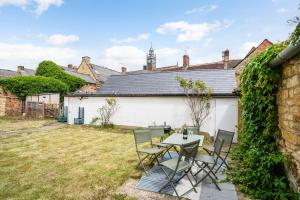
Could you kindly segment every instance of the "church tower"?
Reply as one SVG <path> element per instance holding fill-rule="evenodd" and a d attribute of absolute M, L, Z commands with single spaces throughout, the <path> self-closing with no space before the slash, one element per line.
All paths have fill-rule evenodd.
<path fill-rule="evenodd" d="M 156 69 L 156 53 L 155 55 L 154 51 L 152 47 L 152 43 L 151 46 L 149 50 L 149 53 L 147 55 L 147 61 L 146 70 L 151 70 L 149 71 L 154 70 Z"/>

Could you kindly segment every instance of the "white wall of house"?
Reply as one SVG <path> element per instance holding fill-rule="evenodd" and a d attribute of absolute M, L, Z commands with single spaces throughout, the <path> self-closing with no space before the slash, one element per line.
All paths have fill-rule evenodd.
<path fill-rule="evenodd" d="M 181 127 L 183 124 L 192 125 L 189 108 L 186 103 L 186 99 L 183 97 L 117 97 L 116 99 L 119 105 L 118 110 L 112 118 L 112 122 L 118 125 L 139 126 L 146 127 L 155 123 L 157 125 L 161 125 L 165 122 L 173 128 Z M 236 132 L 236 128 L 238 121 L 237 108 L 238 102 L 238 98 L 215 98 L 211 100 L 211 111 L 209 115 L 200 130 L 207 132 L 213 137 L 218 129 L 222 129 Z M 78 117 L 78 107 L 84 107 L 84 112 L 85 118 L 84 120 L 85 124 L 89 124 L 94 117 L 98 115 L 97 110 L 100 106 L 105 104 L 105 97 L 65 97 L 64 103 L 68 108 L 68 124 L 74 124 L 74 118 Z"/>

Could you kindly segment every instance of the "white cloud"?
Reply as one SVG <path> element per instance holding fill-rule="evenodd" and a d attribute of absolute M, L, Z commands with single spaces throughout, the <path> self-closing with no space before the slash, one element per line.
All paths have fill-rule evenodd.
<path fill-rule="evenodd" d="M 41 15 L 44 12 L 48 10 L 51 5 L 53 5 L 59 7 L 63 4 L 63 0 L 33 0 L 36 2 L 36 6 L 37 6 L 35 10 L 35 12 L 37 15 Z"/>
<path fill-rule="evenodd" d="M 211 33 L 212 33 L 218 30 L 222 27 L 222 23 L 218 21 L 216 21 L 212 23 L 208 23 L 206 22 L 198 24 L 191 24 L 187 22 L 183 21 L 177 21 L 179 22 L 174 22 L 166 23 L 162 25 L 159 26 L 156 31 L 157 32 L 161 34 L 174 33 L 178 33 L 176 40 L 178 42 L 194 41 L 198 41 L 202 39 Z M 225 24 L 225 28 L 229 26 L 224 23 Z"/>
<path fill-rule="evenodd" d="M 0 6 L 11 5 L 19 7 L 23 7 L 27 5 L 28 4 L 28 0 L 0 0 Z"/>
<path fill-rule="evenodd" d="M 60 34 L 56 34 L 49 36 L 46 41 L 48 42 L 46 43 L 52 44 L 50 45 L 61 46 L 66 45 L 66 44 L 75 42 L 79 40 L 79 37 L 76 35 L 65 35 Z"/>
<path fill-rule="evenodd" d="M 121 46 L 116 45 L 106 49 L 104 52 L 104 57 L 99 60 L 99 63 L 105 65 L 114 69 L 119 70 L 121 66 L 125 66 L 129 68 L 127 69 L 130 70 L 142 69 L 142 68 L 146 61 L 146 54 L 143 50 L 139 48 L 134 46 L 120 45 Z"/>
<path fill-rule="evenodd" d="M 142 33 L 135 37 L 130 37 L 123 39 L 119 39 L 113 38 L 110 40 L 114 43 L 119 43 L 117 44 L 126 43 L 136 42 L 138 41 L 147 40 L 149 38 L 150 34 L 148 33 Z"/>
<path fill-rule="evenodd" d="M 277 9 L 276 12 L 279 13 L 283 14 L 288 12 L 289 10 L 285 8 L 279 8 L 281 9 Z"/>
<path fill-rule="evenodd" d="M 4 43 L 0 43 L 0 68 L 10 69 L 12 70 L 16 70 L 16 66 L 23 65 L 33 69 L 37 67 L 39 63 L 43 60 L 51 60 L 57 63 L 62 65 L 66 65 L 70 63 L 79 63 L 80 59 L 80 53 L 72 49 L 67 48 L 51 47 L 36 46 L 31 44 L 18 44 Z"/>
<path fill-rule="evenodd" d="M 59 7 L 63 4 L 63 0 L 0 0 L 0 7 L 3 6 L 10 5 L 18 7 L 20 7 L 25 10 L 29 7 L 33 7 L 33 11 L 36 15 L 40 15 L 49 9 L 49 7 L 53 5 L 54 6 Z"/>
<path fill-rule="evenodd" d="M 216 10 L 218 7 L 218 5 L 205 5 L 207 6 L 203 6 L 196 8 L 192 8 L 194 9 L 188 10 L 184 13 L 186 14 L 191 14 L 205 12 L 210 12 Z"/>

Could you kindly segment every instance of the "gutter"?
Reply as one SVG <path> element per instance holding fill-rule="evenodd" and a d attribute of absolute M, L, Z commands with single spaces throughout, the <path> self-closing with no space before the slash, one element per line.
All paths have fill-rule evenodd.
<path fill-rule="evenodd" d="M 294 56 L 300 52 L 300 42 L 295 46 L 291 44 L 277 55 L 277 57 L 276 57 L 270 62 L 269 66 L 271 67 L 275 67 L 280 65 L 284 63 Z"/>
<path fill-rule="evenodd" d="M 68 94 L 63 96 L 66 97 L 171 97 L 182 96 L 186 96 L 186 95 L 182 93 L 174 94 L 105 94 L 89 93 L 86 93 L 82 94 Z M 228 97 L 229 98 L 236 97 L 239 95 L 235 93 L 216 93 L 211 95 L 213 96 L 211 97 L 224 97 L 224 98 Z"/>

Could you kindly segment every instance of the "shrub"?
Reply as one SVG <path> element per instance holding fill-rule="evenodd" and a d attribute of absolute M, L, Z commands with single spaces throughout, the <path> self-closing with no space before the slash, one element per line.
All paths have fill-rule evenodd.
<path fill-rule="evenodd" d="M 284 163 L 287 159 L 277 150 L 279 134 L 276 101 L 276 95 L 278 84 L 280 80 L 280 72 L 278 68 L 272 70 L 267 64 L 278 55 L 278 53 L 286 47 L 286 43 L 282 43 L 272 46 L 252 59 L 246 64 L 241 77 L 241 83 L 242 123 L 242 127 L 239 144 L 234 150 L 232 155 L 234 168 L 229 172 L 229 176 L 242 192 L 249 194 L 253 199 L 279 199 L 298 199 L 289 186 L 287 179 L 284 173 Z"/>
<path fill-rule="evenodd" d="M 109 99 L 105 99 L 106 102 L 107 103 L 99 108 L 98 109 L 99 116 L 95 117 L 92 121 L 91 123 L 94 124 L 100 121 L 101 125 L 101 127 L 106 128 L 111 128 L 113 127 L 113 123 L 109 121 L 113 115 L 117 110 L 118 109 L 118 105 L 116 100 L 112 98 L 107 98 Z"/>
<path fill-rule="evenodd" d="M 68 92 L 68 86 L 64 83 L 61 81 L 51 77 L 35 76 L 17 76 L 19 77 L 14 77 L 10 78 L 0 79 L 0 85 L 2 85 L 5 91 L 9 91 L 16 95 L 23 100 L 28 96 L 43 93 L 47 93 L 49 92 L 65 94 Z"/>
<path fill-rule="evenodd" d="M 55 63 L 51 61 L 44 61 L 40 63 L 39 66 L 36 71 L 36 75 L 48 77 L 52 77 L 61 81 L 68 85 L 70 93 L 71 92 L 73 92 L 85 85 L 86 83 L 85 81 L 79 78 L 72 75 L 68 74 L 59 66 Z"/>

